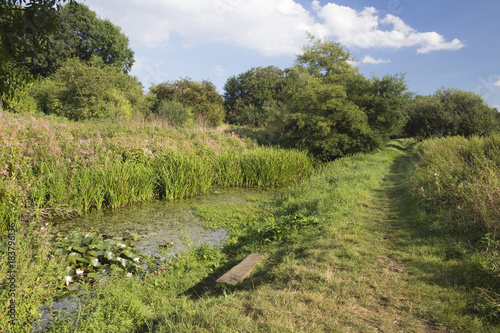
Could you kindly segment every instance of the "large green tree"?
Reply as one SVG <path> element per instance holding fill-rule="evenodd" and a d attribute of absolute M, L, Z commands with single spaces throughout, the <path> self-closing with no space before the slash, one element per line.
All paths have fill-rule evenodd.
<path fill-rule="evenodd" d="M 381 78 L 374 76 L 367 78 L 361 75 L 357 75 L 352 77 L 346 81 L 348 98 L 352 101 L 366 113 L 368 117 L 368 122 L 376 137 L 380 144 L 388 140 L 391 135 L 401 133 L 408 119 L 407 113 L 405 110 L 407 105 L 411 99 L 412 95 L 408 90 L 405 80 L 404 74 L 398 74 L 394 75 L 386 75 Z"/>
<path fill-rule="evenodd" d="M 228 79 L 224 87 L 224 104 L 226 112 L 226 118 L 231 123 L 257 126 L 269 123 L 271 115 L 268 111 L 270 110 L 269 106 L 281 99 L 281 94 L 285 81 L 285 75 L 284 71 L 274 66 L 260 67 L 253 68 L 237 76 L 233 76 Z"/>
<path fill-rule="evenodd" d="M 15 96 L 16 92 L 23 88 L 32 78 L 25 64 L 27 54 L 43 53 L 50 49 L 50 36 L 56 32 L 60 22 L 58 12 L 60 4 L 66 2 L 66 0 L 8 0 L 0 2 L 0 96 L 1 104 L 5 106 L 9 100 Z"/>
<path fill-rule="evenodd" d="M 82 61 L 89 61 L 94 57 L 100 57 L 104 64 L 116 68 L 125 74 L 129 72 L 134 62 L 134 53 L 129 47 L 128 37 L 122 33 L 120 28 L 106 19 L 101 19 L 84 4 L 73 2 L 62 7 L 60 11 L 60 23 L 56 32 L 50 39 L 52 46 L 47 52 L 31 52 L 27 53 L 24 60 L 31 73 L 35 76 L 49 76 L 69 58 L 78 58 Z"/>
<path fill-rule="evenodd" d="M 158 109 L 163 101 L 179 102 L 185 107 L 189 108 L 195 117 L 205 120 L 212 126 L 217 126 L 222 124 L 224 120 L 224 112 L 222 96 L 217 91 L 215 85 L 211 82 L 206 80 L 200 81 L 194 81 L 187 78 L 166 82 L 151 86 L 150 91 L 155 96 L 155 101 L 153 107 L 153 112 L 158 112 Z"/>
<path fill-rule="evenodd" d="M 406 125 L 405 130 L 408 135 L 420 138 L 460 135 L 468 137 L 474 135 L 486 135 L 492 132 L 498 128 L 497 112 L 484 103 L 483 98 L 479 95 L 472 92 L 455 89 L 441 89 L 431 96 L 417 96 L 409 105 L 407 109 L 409 120 Z"/>
<path fill-rule="evenodd" d="M 298 56 L 296 65 L 291 69 L 287 71 L 287 82 L 283 100 L 289 113 L 283 119 L 282 133 L 291 145 L 307 149 L 321 159 L 327 160 L 362 151 L 368 151 L 373 148 L 374 144 L 373 132 L 368 123 L 368 116 L 361 108 L 348 98 L 348 92 L 346 82 L 354 80 L 358 74 L 358 69 L 350 64 L 350 53 L 337 43 L 311 39 L 311 45 L 304 47 L 304 53 Z"/>

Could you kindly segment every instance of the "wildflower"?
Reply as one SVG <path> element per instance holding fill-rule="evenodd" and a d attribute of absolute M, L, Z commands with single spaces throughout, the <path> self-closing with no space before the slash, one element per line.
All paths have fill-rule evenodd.
<path fill-rule="evenodd" d="M 128 273 L 126 274 L 127 278 L 128 278 L 132 277 L 132 273 Z"/>
<path fill-rule="evenodd" d="M 138 263 L 140 259 L 138 258 L 134 258 L 133 261 Z"/>
<path fill-rule="evenodd" d="M 76 273 L 78 276 L 83 274 L 85 272 L 83 270 L 79 269 L 78 270 L 77 268 Z"/>
<path fill-rule="evenodd" d="M 121 243 L 118 243 L 117 246 L 122 248 L 126 247 L 126 245 Z"/>
<path fill-rule="evenodd" d="M 68 285 L 69 285 L 70 282 L 74 282 L 73 281 L 71 276 L 65 276 L 64 281 L 65 279 L 65 284 Z"/>

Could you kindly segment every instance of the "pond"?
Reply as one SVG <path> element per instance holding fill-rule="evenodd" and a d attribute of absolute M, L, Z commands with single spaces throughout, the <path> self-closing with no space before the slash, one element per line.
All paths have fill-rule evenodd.
<path fill-rule="evenodd" d="M 66 219 L 56 219 L 52 221 L 52 232 L 65 235 L 75 231 L 85 232 L 95 231 L 100 234 L 115 235 L 122 235 L 128 233 L 138 235 L 136 246 L 137 250 L 154 253 L 158 246 L 174 243 L 169 252 L 172 256 L 185 249 L 187 243 L 198 245 L 206 244 L 221 245 L 229 234 L 225 229 L 213 230 L 207 230 L 200 226 L 200 221 L 195 212 L 195 207 L 199 205 L 242 205 L 253 201 L 257 198 L 274 196 L 280 189 L 252 188 L 225 188 L 215 190 L 212 194 L 204 195 L 188 199 L 169 201 L 158 201 L 140 204 L 115 210 L 106 210 L 87 214 L 70 220 Z M 50 317 L 60 311 L 71 313 L 77 312 L 79 300 L 72 296 L 38 309 L 43 314 L 41 319 L 33 326 L 32 332 L 41 332 L 50 321 Z"/>

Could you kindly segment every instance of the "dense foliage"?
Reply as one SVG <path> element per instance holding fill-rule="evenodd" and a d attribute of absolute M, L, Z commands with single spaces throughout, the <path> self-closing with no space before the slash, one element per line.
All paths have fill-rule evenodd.
<path fill-rule="evenodd" d="M 77 58 L 85 62 L 91 61 L 94 56 L 100 58 L 105 65 L 112 66 L 125 73 L 130 70 L 134 62 L 134 52 L 128 47 L 129 39 L 121 32 L 120 28 L 106 19 L 101 19 L 84 4 L 73 2 L 62 7 L 60 13 L 60 22 L 57 32 L 49 39 L 52 46 L 45 52 L 30 52 L 25 55 L 25 62 L 31 73 L 35 76 L 49 76 L 65 63 L 66 59 Z"/>
<path fill-rule="evenodd" d="M 226 111 L 226 118 L 228 122 L 235 124 L 249 125 L 258 127 L 269 125 L 273 118 L 272 112 L 269 112 L 269 104 L 281 100 L 281 92 L 285 83 L 285 72 L 274 66 L 252 68 L 237 76 L 233 76 L 228 79 L 224 87 L 224 104 Z"/>
<path fill-rule="evenodd" d="M 200 82 L 185 78 L 176 81 L 166 82 L 151 86 L 150 91 L 155 98 L 154 104 L 152 108 L 154 113 L 161 113 L 161 105 L 162 101 L 179 102 L 185 107 L 190 109 L 194 117 L 207 122 L 212 126 L 217 126 L 222 124 L 224 120 L 224 111 L 222 98 L 216 90 L 216 88 L 210 81 L 204 80 Z"/>
<path fill-rule="evenodd" d="M 142 87 L 136 78 L 124 74 L 111 67 L 102 65 L 101 59 L 95 58 L 96 64 L 86 64 L 74 58 L 66 61 L 52 76 L 39 80 L 30 90 L 30 95 L 34 97 L 38 109 L 46 114 L 53 114 L 74 120 L 131 118 L 133 114 L 139 112 L 143 106 L 143 98 Z"/>
<path fill-rule="evenodd" d="M 498 116 L 498 112 L 486 105 L 480 95 L 474 93 L 456 89 L 443 89 L 437 91 L 433 96 L 417 96 L 408 107 L 409 120 L 405 128 L 407 134 L 414 137 L 423 138 L 459 135 L 469 137 L 473 135 L 487 135 L 499 128 Z"/>
<path fill-rule="evenodd" d="M 265 68 L 254 68 L 236 77 L 230 77 L 224 88 L 225 106 L 229 122 L 244 125 L 268 127 L 290 146 L 305 148 L 321 159 L 328 160 L 358 152 L 369 151 L 384 144 L 391 135 L 399 133 L 406 122 L 407 117 L 404 108 L 410 97 L 403 75 L 366 78 L 360 74 L 358 68 L 351 65 L 349 52 L 338 43 L 316 40 L 311 37 L 311 43 L 303 48 L 303 53 L 297 57 L 296 65 L 283 71 L 273 66 Z"/>
<path fill-rule="evenodd" d="M 15 98 L 18 91 L 31 81 L 31 76 L 25 65 L 27 55 L 36 53 L 41 54 L 47 51 L 50 45 L 50 36 L 57 31 L 59 22 L 58 9 L 60 4 L 67 0 L 60 0 L 48 1 L 42 0 L 10 0 L 3 1 L 0 5 L 0 101 L 5 107 L 9 101 Z"/>

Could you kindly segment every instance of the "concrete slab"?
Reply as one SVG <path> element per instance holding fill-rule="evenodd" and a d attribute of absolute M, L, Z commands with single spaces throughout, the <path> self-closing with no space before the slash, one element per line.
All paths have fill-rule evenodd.
<path fill-rule="evenodd" d="M 248 256 L 241 262 L 226 273 L 218 279 L 217 278 L 216 283 L 234 285 L 240 282 L 249 276 L 255 265 L 261 261 L 264 257 L 264 255 L 253 253 Z"/>

